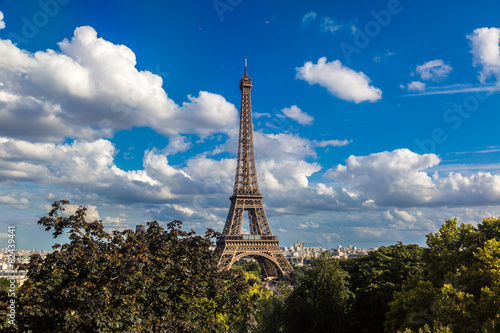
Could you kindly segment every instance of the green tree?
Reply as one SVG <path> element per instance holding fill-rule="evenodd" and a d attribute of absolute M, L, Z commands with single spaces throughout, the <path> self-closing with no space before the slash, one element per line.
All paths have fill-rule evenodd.
<path fill-rule="evenodd" d="M 356 296 L 351 315 L 353 322 L 352 332 L 364 332 L 371 333 L 384 332 L 384 323 L 386 319 L 386 314 L 389 310 L 389 304 L 393 299 L 394 292 L 400 291 L 403 284 L 407 279 L 418 274 L 423 269 L 422 255 L 423 249 L 417 245 L 405 245 L 398 243 L 397 245 L 382 247 L 375 251 L 370 252 L 368 255 L 341 261 L 341 265 L 349 274 L 351 278 L 351 290 Z"/>
<path fill-rule="evenodd" d="M 8 292 L 10 288 L 10 280 L 6 279 L 8 278 L 0 278 L 0 290 L 6 292 Z M 17 288 L 17 281 L 16 283 L 16 290 Z"/>
<path fill-rule="evenodd" d="M 217 272 L 217 254 L 210 250 L 215 233 L 209 229 L 204 237 L 180 230 L 180 221 L 169 222 L 165 231 L 156 221 L 149 222 L 146 232 L 135 233 L 130 230 L 110 234 L 105 232 L 101 221 L 85 222 L 85 208 L 81 207 L 69 217 L 64 217 L 64 206 L 68 201 L 55 202 L 48 216 L 40 219 L 38 223 L 48 231 L 53 230 L 54 238 L 68 231 L 70 242 L 61 246 L 56 243 L 53 253 L 42 260 L 40 256 L 33 256 L 27 268 L 28 278 L 18 293 L 17 331 L 24 332 L 200 332 L 244 331 L 253 324 L 258 296 L 251 289 L 258 282 L 247 275 L 236 275 L 231 272 Z"/>
<path fill-rule="evenodd" d="M 261 269 L 259 263 L 256 261 L 237 261 L 232 265 L 231 270 L 238 272 L 241 271 L 250 272 L 254 274 L 255 276 L 260 277 L 261 275 Z"/>
<path fill-rule="evenodd" d="M 496 332 L 500 330 L 500 243 L 500 219 L 489 218 L 484 220 L 475 227 L 470 224 L 463 224 L 458 226 L 456 220 L 447 220 L 436 234 L 427 235 L 428 248 L 424 253 L 425 268 L 420 277 L 409 282 L 401 292 L 395 294 L 388 317 L 386 328 L 388 332 L 395 332 L 410 329 L 415 331 L 426 326 L 435 328 L 444 327 L 455 332 Z"/>
<path fill-rule="evenodd" d="M 450 327 L 446 327 L 442 326 L 432 327 L 428 325 L 426 325 L 422 328 L 420 328 L 417 330 L 405 329 L 403 333 L 452 333 L 452 331 Z"/>
<path fill-rule="evenodd" d="M 285 325 L 287 320 L 285 310 L 285 304 L 287 299 L 293 291 L 292 286 L 284 281 L 280 281 L 274 293 L 269 297 L 260 299 L 256 318 L 258 323 L 258 326 L 255 332 L 264 333 L 268 333 L 285 332 Z"/>
<path fill-rule="evenodd" d="M 296 266 L 295 268 L 294 266 L 294 270 L 290 275 L 290 282 L 294 287 L 298 287 L 301 283 L 306 277 L 312 268 L 308 266 Z"/>
<path fill-rule="evenodd" d="M 313 262 L 313 267 L 301 283 L 292 293 L 287 299 L 285 303 L 285 310 L 286 322 L 284 332 L 348 332 L 350 310 L 354 295 L 349 289 L 349 274 L 341 268 L 337 260 L 327 259 L 323 256 Z"/>

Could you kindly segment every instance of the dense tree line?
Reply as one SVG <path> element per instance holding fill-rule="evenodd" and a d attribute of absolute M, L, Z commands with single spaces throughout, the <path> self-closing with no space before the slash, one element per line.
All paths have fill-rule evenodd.
<path fill-rule="evenodd" d="M 476 226 L 465 224 L 458 226 L 456 220 L 447 220 L 437 233 L 427 235 L 427 247 L 399 244 L 381 248 L 364 256 L 348 260 L 335 260 L 324 253 L 309 267 L 297 267 L 287 282 L 280 282 L 274 294 L 262 287 L 258 277 L 260 267 L 255 262 L 239 263 L 230 272 L 217 272 L 218 254 L 211 250 L 216 233 L 209 229 L 204 236 L 181 230 L 179 221 L 173 221 L 164 229 L 156 222 L 149 222 L 146 232 L 118 231 L 106 233 L 100 221 L 89 222 L 85 221 L 85 208 L 81 207 L 73 214 L 65 217 L 64 208 L 68 201 L 55 202 L 50 213 L 37 222 L 56 237 L 69 232 L 69 243 L 54 246 L 54 252 L 44 259 L 34 255 L 29 264 L 20 268 L 28 270 L 28 278 L 16 295 L 16 326 L 9 325 L 4 319 L 0 324 L 0 332 L 250 332 L 258 333 L 285 332 L 370 332 L 407 333 L 500 332 L 500 219 L 485 219 Z M 4 291 L 0 290 L 0 310 L 4 317 L 9 299 Z"/>
<path fill-rule="evenodd" d="M 275 318 L 281 318 L 279 322 L 275 321 L 261 322 L 260 332 L 384 332 L 385 317 L 394 293 L 401 290 L 403 283 L 409 278 L 422 270 L 422 248 L 416 245 L 408 245 L 398 244 L 393 246 L 383 247 L 364 256 L 347 260 L 330 259 L 325 253 L 313 262 L 312 267 L 296 269 L 291 277 L 294 288 L 289 292 L 289 296 L 279 302 L 269 298 L 263 302 L 272 303 L 271 310 Z"/>
<path fill-rule="evenodd" d="M 403 285 L 403 289 L 395 294 L 390 306 L 386 324 L 386 332 L 395 332 L 399 330 L 407 332 L 417 332 L 424 329 L 446 332 L 500 332 L 500 219 L 487 218 L 475 227 L 470 224 L 457 225 L 457 220 L 447 220 L 438 233 L 427 235 L 427 248 L 421 261 L 425 263 L 424 270 L 410 279 Z"/>
<path fill-rule="evenodd" d="M 333 260 L 324 255 L 314 262 L 311 268 L 301 268 L 292 273 L 293 291 L 289 290 L 287 296 L 279 295 L 261 301 L 269 314 L 260 321 L 259 332 L 366 332 L 445 333 L 500 332 L 500 219 L 485 219 L 476 226 L 465 224 L 458 226 L 456 220 L 447 220 L 437 233 L 427 235 L 427 247 L 399 244 L 381 248 L 364 256 L 348 260 Z M 276 320 L 267 320 L 273 316 Z"/>

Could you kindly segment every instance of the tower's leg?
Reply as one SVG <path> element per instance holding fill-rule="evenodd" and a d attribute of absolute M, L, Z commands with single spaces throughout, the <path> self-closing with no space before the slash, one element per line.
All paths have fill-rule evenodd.
<path fill-rule="evenodd" d="M 234 253 L 224 250 L 223 251 L 221 254 L 218 264 L 218 269 L 222 271 L 226 271 L 230 269 L 231 265 L 232 262 L 234 257 Z"/>
<path fill-rule="evenodd" d="M 280 250 L 279 253 L 275 253 L 273 256 L 278 265 L 282 271 L 284 276 L 288 277 L 293 271 L 293 268 Z"/>
<path fill-rule="evenodd" d="M 271 261 L 267 259 L 262 257 L 258 257 L 257 260 L 261 268 L 263 281 L 264 280 L 270 278 L 276 278 L 278 277 L 278 273 L 275 266 Z"/>

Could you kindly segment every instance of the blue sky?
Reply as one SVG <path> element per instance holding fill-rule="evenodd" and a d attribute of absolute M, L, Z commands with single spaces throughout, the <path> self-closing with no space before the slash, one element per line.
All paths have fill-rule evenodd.
<path fill-rule="evenodd" d="M 54 239 L 35 223 L 55 200 L 64 199 L 89 208 L 89 219 L 101 219 L 108 230 L 120 230 L 155 219 L 165 223 L 177 218 L 200 233 L 209 227 L 222 231 L 234 180 L 240 96 L 238 85 L 243 72 L 244 57 L 248 57 L 248 72 L 253 81 L 252 97 L 258 177 L 271 227 L 283 246 L 302 240 L 306 246 L 353 245 L 363 247 L 389 245 L 397 242 L 425 244 L 425 235 L 436 231 L 447 218 L 458 218 L 460 222 L 478 223 L 485 217 L 500 217 L 500 145 L 498 134 L 500 98 L 499 1 L 362 1 L 260 1 L 238 0 L 194 1 L 96 1 L 54 0 L 26 1 L 2 0 L 0 10 L 0 247 L 6 247 L 8 225 L 16 225 L 18 248 L 50 249 Z"/>

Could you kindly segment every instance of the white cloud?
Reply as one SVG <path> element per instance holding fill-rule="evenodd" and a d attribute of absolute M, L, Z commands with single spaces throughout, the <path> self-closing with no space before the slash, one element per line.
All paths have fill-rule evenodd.
<path fill-rule="evenodd" d="M 407 88 L 408 91 L 414 91 L 421 92 L 425 91 L 426 87 L 426 84 L 422 82 L 418 81 L 413 81 L 410 83 L 408 83 Z"/>
<path fill-rule="evenodd" d="M 6 26 L 4 20 L 3 22 L 4 16 L 4 15 L 0 10 L 0 29 L 6 28 L 4 27 Z"/>
<path fill-rule="evenodd" d="M 342 28 L 342 25 L 338 23 L 332 19 L 328 17 L 323 17 L 322 19 L 321 28 L 323 32 L 328 32 L 333 33 Z"/>
<path fill-rule="evenodd" d="M 252 114 L 253 118 L 259 118 L 264 117 L 271 118 L 271 114 L 269 113 L 263 113 L 253 112 Z"/>
<path fill-rule="evenodd" d="M 314 140 L 312 143 L 314 147 L 322 147 L 322 148 L 330 146 L 337 147 L 341 147 L 347 145 L 352 142 L 352 141 L 345 139 L 343 140 L 328 140 L 318 141 Z"/>
<path fill-rule="evenodd" d="M 87 221 L 96 221 L 100 220 L 99 212 L 98 211 L 96 206 L 89 205 L 84 208 L 88 209 L 85 212 L 85 216 Z M 75 213 L 76 211 L 80 206 L 76 205 L 66 205 L 64 206 L 65 210 L 64 215 L 68 216 Z"/>
<path fill-rule="evenodd" d="M 426 154 L 420 155 L 405 149 L 399 149 L 394 151 L 377 153 L 359 157 L 351 156 L 346 160 L 346 164 L 328 170 L 324 175 L 355 193 L 360 201 L 372 200 L 376 206 L 408 207 L 439 206 L 447 206 L 451 207 L 460 206 L 493 205 L 500 203 L 500 175 L 494 175 L 489 172 L 470 173 L 466 175 L 459 172 L 453 172 L 438 176 L 433 169 L 440 163 L 440 158 L 433 154 Z"/>
<path fill-rule="evenodd" d="M 31 53 L 20 49 L 9 40 L 0 40 L 0 74 L 3 84 L 0 88 L 0 131 L 5 135 L 16 138 L 52 142 L 62 141 L 65 137 L 85 139 L 91 141 L 101 137 L 111 137 L 115 131 L 126 128 L 148 126 L 165 135 L 177 135 L 181 133 L 204 135 L 229 131 L 237 126 L 238 113 L 235 107 L 221 96 L 200 90 L 198 97 L 188 95 L 188 101 L 180 106 L 170 99 L 162 87 L 163 81 L 161 77 L 150 72 L 136 69 L 136 58 L 134 52 L 124 45 L 117 45 L 98 37 L 96 32 L 92 27 L 84 26 L 76 29 L 71 40 L 65 39 L 59 43 L 60 52 L 50 50 Z"/>
<path fill-rule="evenodd" d="M 454 85 L 442 86 L 436 86 L 432 87 L 426 86 L 424 91 L 414 94 L 406 95 L 409 96 L 422 96 L 429 95 L 452 94 L 475 93 L 482 94 L 485 98 L 496 91 L 495 87 L 491 85 L 487 86 L 473 86 L 469 84 L 452 84 Z M 400 88 L 404 90 L 408 87 L 401 84 Z"/>
<path fill-rule="evenodd" d="M 451 71 L 452 71 L 452 67 L 449 65 L 444 63 L 444 61 L 440 59 L 429 61 L 423 64 L 416 67 L 416 71 L 420 76 L 422 80 L 429 81 L 440 81 L 446 78 Z"/>
<path fill-rule="evenodd" d="M 487 28 L 485 27 L 474 30 L 472 34 L 466 37 L 470 40 L 471 48 L 471 52 L 473 56 L 473 62 L 474 66 L 481 66 L 482 69 L 479 75 L 479 79 L 481 83 L 485 84 L 490 77 L 494 76 L 496 82 L 499 83 L 500 71 L 500 51 L 499 47 L 500 33 L 500 28 Z"/>
<path fill-rule="evenodd" d="M 183 152 L 187 150 L 192 147 L 192 143 L 188 141 L 186 137 L 184 136 L 178 135 L 180 136 L 174 136 L 169 138 L 169 142 L 166 148 L 165 147 L 165 151 L 168 155 L 172 155 L 175 154 L 179 152 Z"/>
<path fill-rule="evenodd" d="M 371 81 L 364 73 L 355 71 L 347 67 L 343 66 L 339 60 L 328 62 L 325 56 L 319 59 L 317 65 L 310 62 L 306 62 L 303 67 L 296 68 L 297 73 L 295 78 L 304 80 L 310 84 L 318 84 L 328 89 L 329 92 L 339 98 L 357 103 L 368 101 L 374 102 L 382 98 L 382 91 L 370 85 Z"/>
<path fill-rule="evenodd" d="M 21 197 L 21 198 L 14 196 L 8 195 L 4 195 L 6 196 L 0 196 L 0 204 L 6 204 L 10 205 L 15 208 L 18 209 L 22 210 L 23 209 L 27 209 L 29 206 L 30 202 L 27 198 Z"/>
<path fill-rule="evenodd" d="M 489 172 L 478 172 L 469 176 L 465 176 L 460 173 L 449 173 L 447 177 L 440 180 L 440 188 L 446 193 L 452 192 L 454 195 L 448 198 L 447 197 L 448 205 L 453 206 L 472 206 L 479 205 L 498 204 L 500 197 L 500 175 L 493 175 Z"/>
<path fill-rule="evenodd" d="M 392 213 L 395 216 L 399 219 L 405 222 L 416 222 L 417 218 L 406 211 L 397 209 L 394 209 Z"/>
<path fill-rule="evenodd" d="M 429 175 L 423 171 L 438 164 L 440 160 L 436 155 L 432 154 L 419 155 L 406 149 L 401 149 L 390 152 L 382 152 L 360 157 L 350 156 L 346 161 L 346 165 L 340 165 L 327 171 L 325 175 L 344 185 L 360 194 L 362 198 L 374 200 L 376 205 L 413 206 L 426 204 L 432 201 L 436 186 Z"/>
<path fill-rule="evenodd" d="M 272 134 L 265 134 L 261 132 L 254 132 L 254 140 L 257 158 L 258 160 L 279 159 L 285 160 L 296 159 L 298 160 L 310 156 L 316 157 L 316 153 L 313 148 L 311 141 L 298 135 L 284 133 Z M 237 143 L 232 146 L 237 147 Z"/>
<path fill-rule="evenodd" d="M 308 177 L 322 169 L 317 163 L 309 163 L 304 161 L 290 160 L 266 160 L 258 163 L 257 170 L 258 168 L 259 180 L 262 188 L 266 189 L 266 192 L 283 192 L 288 193 L 291 191 L 298 191 L 299 188 L 307 188 L 309 185 Z"/>
<path fill-rule="evenodd" d="M 281 110 L 286 116 L 294 120 L 300 124 L 305 125 L 312 125 L 314 118 L 303 111 L 295 105 L 293 105 L 289 108 L 285 108 Z"/>
<path fill-rule="evenodd" d="M 129 227 L 129 222 L 127 218 L 127 215 L 123 213 L 118 214 L 120 215 L 114 217 L 106 216 L 103 222 L 104 227 L 108 229 L 107 231 L 109 232 L 115 230 L 123 230 Z M 135 231 L 135 227 L 133 230 Z"/>
<path fill-rule="evenodd" d="M 396 53 L 388 50 L 382 55 L 378 54 L 374 56 L 373 61 L 374 59 L 374 62 L 378 63 L 382 61 L 386 61 L 389 57 L 396 55 L 394 54 Z"/>
<path fill-rule="evenodd" d="M 75 141 L 70 144 L 32 143 L 20 140 L 11 139 L 0 144 L 0 181 L 22 181 L 40 185 L 49 185 L 71 190 L 74 195 L 91 193 L 95 195 L 101 195 L 107 199 L 116 202 L 128 202 L 137 200 L 150 201 L 159 201 L 168 199 L 186 192 L 186 188 L 197 188 L 189 176 L 183 171 L 170 166 L 165 155 L 158 154 L 155 150 L 146 151 L 143 162 L 144 170 L 123 171 L 114 164 L 115 147 L 109 141 L 102 139 L 91 142 Z"/>
<path fill-rule="evenodd" d="M 222 184 L 226 183 L 228 184 L 234 180 L 236 165 L 236 159 L 223 159 L 219 160 L 211 159 L 203 156 L 201 157 L 193 158 L 189 160 L 184 171 L 196 179 L 208 184 Z"/>
<path fill-rule="evenodd" d="M 310 23 L 316 19 L 317 15 L 318 14 L 312 11 L 304 15 L 301 21 L 302 26 L 303 28 L 307 27 Z"/>
<path fill-rule="evenodd" d="M 297 229 L 306 229 L 315 228 L 313 229 L 319 228 L 319 224 L 314 222 L 306 222 L 304 223 L 299 223 L 299 227 L 298 225 Z"/>

